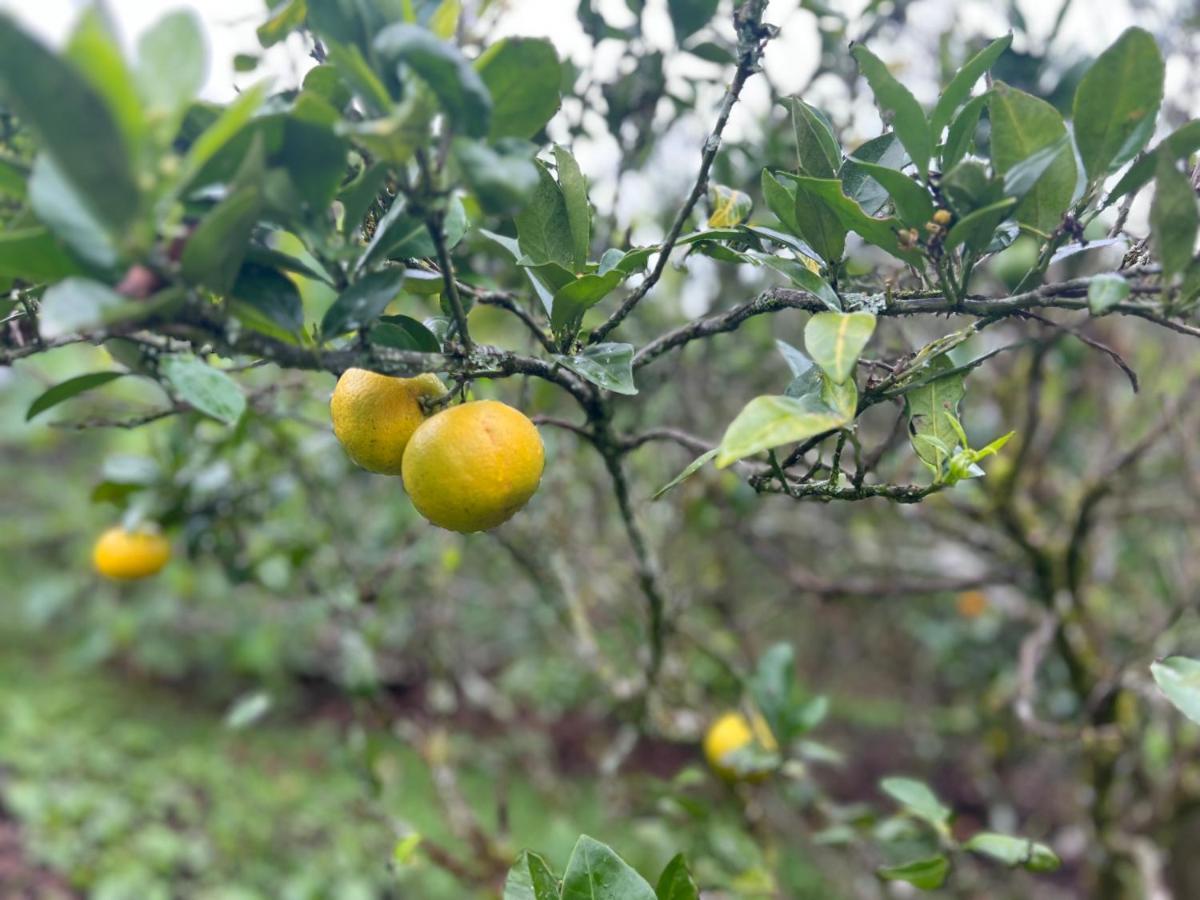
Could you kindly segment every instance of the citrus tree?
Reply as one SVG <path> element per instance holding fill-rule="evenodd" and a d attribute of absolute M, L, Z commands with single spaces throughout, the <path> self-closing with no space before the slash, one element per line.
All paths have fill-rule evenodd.
<path fill-rule="evenodd" d="M 1134 896 L 1163 866 L 1144 844 L 1194 803 L 1195 780 L 1160 763 L 1182 737 L 1147 684 L 1146 656 L 1184 614 L 1187 580 L 1160 584 L 1162 613 L 1151 625 L 1113 610 L 1111 587 L 1125 574 L 1144 589 L 1141 549 L 1128 573 L 1098 569 L 1095 543 L 1131 540 L 1120 512 L 1156 493 L 1135 475 L 1152 461 L 1168 522 L 1187 502 L 1173 428 L 1187 419 L 1200 287 L 1194 170 L 1200 127 L 1164 100 L 1164 59 L 1154 35 L 1134 26 L 1047 97 L 1039 87 L 1053 60 L 1014 50 L 1013 33 L 956 47 L 934 102 L 922 104 L 879 54 L 898 21 L 872 7 L 858 23 L 820 7 L 821 75 L 873 101 L 883 128 L 865 140 L 846 141 L 848 114 L 808 94 L 776 98 L 759 141 L 722 142 L 727 126 L 777 34 L 765 0 L 668 3 L 677 48 L 709 66 L 682 97 L 637 25 L 616 28 L 584 1 L 578 17 L 591 39 L 620 46 L 622 75 L 597 83 L 544 38 L 489 38 L 488 16 L 451 1 L 362 4 L 284 0 L 257 30 L 261 45 L 303 44 L 312 62 L 294 84 L 256 76 L 256 57 L 238 57 L 241 91 L 224 105 L 197 99 L 208 69 L 204 35 L 192 15 L 166 14 L 126 57 L 99 11 L 85 13 L 62 51 L 51 50 L 9 18 L 0 20 L 0 85 L 5 103 L 0 274 L 6 285 L 0 363 L 21 367 L 80 346 L 104 348 L 106 364 L 49 385 L 26 410 L 32 421 L 60 404 L 100 411 L 72 423 L 89 428 L 171 427 L 167 462 L 146 468 L 111 461 L 93 495 L 120 519 L 94 546 L 95 569 L 117 580 L 147 577 L 165 566 L 176 531 L 194 560 L 217 559 L 230 581 L 344 596 L 333 618 L 372 617 L 405 559 L 377 552 L 367 566 L 354 553 L 419 529 L 494 533 L 502 557 L 565 615 L 555 624 L 616 715 L 637 732 L 696 742 L 678 710 L 708 704 L 689 690 L 685 654 L 697 651 L 719 668 L 723 694 L 745 710 L 714 718 L 703 752 L 745 808 L 749 831 L 764 848 L 798 828 L 839 860 L 922 889 L 989 884 L 988 863 L 1045 873 L 1061 864 L 1055 850 L 1020 829 L 956 828 L 953 809 L 924 783 L 890 772 L 875 814 L 836 800 L 817 774 L 838 755 L 809 736 L 826 718 L 827 700 L 799 686 L 793 647 L 738 640 L 738 585 L 707 582 L 704 568 L 736 544 L 804 596 L 819 599 L 957 593 L 963 619 L 986 613 L 990 586 L 1008 590 L 1007 617 L 1028 632 L 1002 642 L 1010 727 L 1069 753 L 1090 843 L 1074 864 L 1092 897 Z M 431 859 L 474 887 L 504 885 L 505 898 L 690 898 L 700 893 L 683 857 L 673 859 L 654 888 L 605 845 L 583 836 L 562 873 L 536 853 L 514 854 L 476 821 L 461 852 L 424 845 Z M 708 133 L 671 162 L 689 176 L 652 238 L 637 241 L 598 200 L 572 145 L 603 129 L 618 149 L 621 174 L 638 171 L 654 150 L 656 129 L 701 117 Z M 645 614 L 631 643 L 598 637 L 579 589 L 574 527 L 612 514 L 622 534 L 604 532 L 599 569 L 629 574 Z M 333 388 L 329 428 L 363 474 L 298 463 L 308 426 L 300 404 Z M 282 503 L 323 528 L 254 559 L 245 527 L 266 527 Z M 845 538 L 861 504 L 930 507 L 892 525 L 869 553 Z M 709 543 L 685 558 L 670 528 L 704 490 L 723 491 L 718 519 L 687 532 Z M 676 262 L 710 272 L 721 298 L 702 315 L 680 316 Z M 548 491 L 576 501 L 537 543 L 515 528 Z M 1154 670 L 1171 700 L 1196 713 L 1194 663 L 1176 658 Z M 154 387 L 158 401 L 130 417 L 104 414 L 104 395 L 132 382 Z M 372 509 L 409 504 L 429 523 L 374 529 Z M 1152 401 L 1138 394 L 1138 364 L 1169 369 Z M 650 447 L 680 447 L 688 453 L 665 476 Z M 347 476 L 361 479 L 352 509 L 335 501 Z M 606 588 L 620 610 L 632 604 L 620 577 Z M 965 566 L 939 559 L 932 546 L 957 547 Z M 290 475 L 300 482 L 299 500 L 278 487 Z M 721 623 L 733 641 L 705 640 Z M 322 543 L 337 559 L 318 569 Z"/>

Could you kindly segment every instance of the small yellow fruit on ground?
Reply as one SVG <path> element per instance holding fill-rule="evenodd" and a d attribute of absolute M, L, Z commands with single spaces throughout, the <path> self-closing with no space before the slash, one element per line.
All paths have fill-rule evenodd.
<path fill-rule="evenodd" d="M 98 573 L 113 579 L 136 579 L 155 574 L 164 567 L 171 555 L 170 545 L 166 538 L 156 532 L 144 531 L 130 531 L 118 525 L 105 531 L 96 542 L 93 549 L 93 564 Z"/>
<path fill-rule="evenodd" d="M 970 619 L 978 618 L 986 612 L 989 604 L 987 596 L 984 592 L 977 590 L 968 590 L 959 594 L 956 599 L 956 606 L 959 613 L 962 617 Z"/>
<path fill-rule="evenodd" d="M 445 394 L 445 387 L 435 374 L 427 373 L 411 378 L 392 377 L 352 367 L 341 375 L 332 395 L 330 407 L 334 433 L 350 458 L 365 470 L 381 474 L 396 475 L 401 474 L 403 453 L 413 433 L 427 417 L 419 402 L 424 397 L 437 397 Z"/>
<path fill-rule="evenodd" d="M 403 483 L 418 512 L 434 524 L 457 532 L 477 532 L 499 526 L 524 506 L 537 490 L 544 467 L 544 447 L 537 428 L 522 412 L 495 400 L 466 402 L 437 413 L 418 426 L 403 457 Z"/>
<path fill-rule="evenodd" d="M 768 725 L 761 715 L 754 716 L 752 725 L 741 712 L 732 711 L 724 714 L 712 723 L 705 735 L 703 743 L 704 754 L 711 768 L 719 775 L 728 780 L 759 780 L 767 774 L 743 775 L 725 761 L 729 755 L 756 740 L 765 751 L 778 752 L 778 745 Z"/>

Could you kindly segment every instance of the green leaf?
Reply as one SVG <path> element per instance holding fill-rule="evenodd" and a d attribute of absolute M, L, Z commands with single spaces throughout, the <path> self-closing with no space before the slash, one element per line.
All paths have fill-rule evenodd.
<path fill-rule="evenodd" d="M 158 304 L 140 300 L 132 300 L 118 294 L 106 285 L 85 278 L 69 277 L 48 287 L 43 295 L 38 308 L 39 333 L 44 339 L 51 340 L 73 334 L 89 332 L 120 321 L 139 318 L 158 310 Z"/>
<path fill-rule="evenodd" d="M 202 219 L 199 225 L 188 239 L 181 257 L 181 270 L 184 278 L 193 283 L 205 285 L 218 294 L 227 293 L 233 284 L 246 253 L 250 238 L 263 206 L 261 187 L 256 184 L 247 184 L 233 191 Z"/>
<path fill-rule="evenodd" d="M 888 132 L 862 144 L 843 162 L 840 175 L 843 185 L 844 193 L 859 204 L 868 215 L 876 215 L 886 204 L 889 198 L 887 191 L 860 166 L 862 162 L 873 163 L 900 171 L 909 163 L 908 154 L 894 133 Z"/>
<path fill-rule="evenodd" d="M 566 148 L 556 145 L 554 151 L 559 186 L 564 200 L 573 244 L 574 271 L 578 273 L 585 270 L 589 256 L 591 211 L 588 201 L 586 180 L 576 160 Z"/>
<path fill-rule="evenodd" d="M 963 243 L 976 252 L 982 252 L 988 248 L 998 227 L 1009 215 L 1018 202 L 1015 198 L 1009 197 L 994 203 L 975 210 L 954 223 L 943 242 L 944 249 L 951 250 Z"/>
<path fill-rule="evenodd" d="M 493 105 L 489 139 L 494 140 L 505 137 L 531 138 L 541 130 L 557 111 L 560 105 L 561 67 L 553 44 L 545 39 L 535 38 L 508 37 L 489 47 L 474 64 L 490 93 Z"/>
<path fill-rule="evenodd" d="M 876 321 L 875 316 L 866 312 L 843 313 L 839 312 L 823 312 L 812 315 L 805 327 L 805 347 L 810 357 L 837 385 L 846 382 L 852 375 L 859 356 L 874 332 Z"/>
<path fill-rule="evenodd" d="M 957 418 L 959 404 L 965 394 L 964 372 L 957 371 L 949 356 L 944 353 L 931 359 L 927 367 L 932 373 L 943 372 L 948 373 L 940 378 L 935 373 L 932 378 L 905 394 L 905 413 L 908 418 L 913 447 L 920 459 L 936 472 L 940 473 L 944 455 L 919 438 L 930 437 L 951 451 L 957 442 L 957 434 L 947 415 Z"/>
<path fill-rule="evenodd" d="M 66 178 L 52 158 L 46 154 L 38 154 L 28 185 L 30 204 L 35 214 L 82 260 L 103 269 L 114 267 L 118 260 L 118 251 L 114 239 L 103 223 L 93 214 L 82 196 Z"/>
<path fill-rule="evenodd" d="M 239 697 L 226 714 L 224 722 L 225 726 L 232 730 L 242 730 L 249 727 L 259 720 L 272 708 L 273 702 L 270 694 L 263 691 L 256 691 Z"/>
<path fill-rule="evenodd" d="M 893 77 L 884 63 L 861 43 L 852 47 L 851 51 L 874 94 L 876 103 L 885 121 L 890 123 L 896 135 L 907 151 L 923 181 L 927 175 L 929 161 L 933 154 L 933 140 L 929 124 L 919 103 L 907 88 Z"/>
<path fill-rule="evenodd" d="M 758 255 L 757 258 L 767 265 L 783 274 L 797 287 L 812 294 L 822 301 L 830 310 L 840 311 L 842 307 L 840 299 L 828 282 L 810 269 L 802 261 L 774 256 Z"/>
<path fill-rule="evenodd" d="M 1191 120 L 1178 128 L 1159 143 L 1155 148 L 1133 163 L 1105 199 L 1104 206 L 1108 206 L 1128 193 L 1137 191 L 1153 178 L 1160 157 L 1165 156 L 1173 160 L 1185 158 L 1200 148 L 1200 120 Z"/>
<path fill-rule="evenodd" d="M 45 150 L 51 155 L 68 181 L 77 189 L 92 214 L 112 228 L 122 231 L 137 215 L 140 203 L 139 190 L 131 168 L 130 152 L 112 111 L 79 71 L 29 35 L 11 17 L 0 15 L 0 92 L 23 121 L 36 131 Z"/>
<path fill-rule="evenodd" d="M 1072 153 L 1069 137 L 1065 133 L 1061 138 L 1032 154 L 1009 168 L 1004 174 L 1002 181 L 1002 188 L 1005 196 L 1020 200 L 1031 191 L 1045 172 L 1061 157 Z"/>
<path fill-rule="evenodd" d="M 1053 871 L 1061 866 L 1061 861 L 1050 847 L 1027 839 L 989 832 L 981 832 L 973 836 L 964 845 L 965 849 L 991 857 L 1010 867 L 1020 866 L 1035 872 L 1044 872 Z"/>
<path fill-rule="evenodd" d="M 572 356 L 555 356 L 565 366 L 590 382 L 606 390 L 625 395 L 634 395 L 638 393 L 633 378 L 632 363 L 634 351 L 632 345 L 625 343 L 599 343 L 588 346 L 580 354 Z"/>
<path fill-rule="evenodd" d="M 651 500 L 657 500 L 678 485 L 692 476 L 711 460 L 715 458 L 719 451 L 720 447 L 714 447 L 699 456 L 686 466 L 680 473 L 659 489 L 652 496 Z"/>
<path fill-rule="evenodd" d="M 730 228 L 738 226 L 749 217 L 753 203 L 752 199 L 749 195 L 724 185 L 714 183 L 710 183 L 708 190 L 708 200 L 711 211 L 706 224 L 710 228 Z"/>
<path fill-rule="evenodd" d="M 785 341 L 777 339 L 775 343 L 778 350 L 785 360 L 793 376 L 799 377 L 812 370 L 813 362 L 803 352 Z"/>
<path fill-rule="evenodd" d="M 373 237 L 356 264 L 356 270 L 360 270 L 385 258 L 396 259 L 419 259 L 436 256 L 436 250 L 424 219 L 408 213 L 406 197 L 399 193 L 393 200 L 389 209 L 378 223 Z M 443 224 L 447 249 L 452 249 L 461 241 L 469 226 L 464 206 L 456 195 L 450 199 Z"/>
<path fill-rule="evenodd" d="M 1200 724 L 1200 661 L 1181 656 L 1172 656 L 1151 663 L 1151 673 L 1158 687 L 1171 703 L 1190 720 Z"/>
<path fill-rule="evenodd" d="M 33 227 L 0 232 L 0 278 L 19 279 L 32 283 L 55 281 L 80 272 L 80 267 L 60 246 L 45 228 Z"/>
<path fill-rule="evenodd" d="M 267 84 L 260 83 L 242 91 L 196 139 L 189 148 L 183 160 L 175 183 L 177 191 L 185 189 L 213 158 L 240 133 L 261 105 L 266 95 Z"/>
<path fill-rule="evenodd" d="M 319 95 L 310 91 L 302 91 L 296 98 L 289 114 L 284 118 L 282 146 L 272 159 L 286 170 L 300 195 L 314 212 L 323 213 L 334 198 L 344 177 L 349 143 L 335 132 L 334 127 L 340 117 L 338 111 Z"/>
<path fill-rule="evenodd" d="M 1158 161 L 1155 182 L 1155 192 L 1150 211 L 1151 241 L 1156 255 L 1162 266 L 1164 277 L 1168 279 L 1188 266 L 1192 258 L 1198 226 L 1197 199 L 1187 176 L 1178 170 L 1175 163 L 1163 155 Z"/>
<path fill-rule="evenodd" d="M 899 217 L 905 224 L 919 228 L 931 220 L 934 212 L 934 203 L 928 191 L 907 175 L 898 170 L 867 162 L 860 162 L 856 164 L 884 188 L 892 199 Z"/>
<path fill-rule="evenodd" d="M 324 315 L 321 325 L 321 334 L 328 339 L 351 330 L 362 328 L 372 324 L 398 295 L 405 278 L 405 270 L 397 268 L 390 268 L 381 271 L 369 273 L 361 277 L 340 294 Z"/>
<path fill-rule="evenodd" d="M 264 48 L 268 48 L 282 41 L 291 33 L 299 29 L 304 25 L 307 14 L 307 0 L 282 0 L 284 1 L 274 6 L 271 16 L 255 31 L 260 45 Z"/>
<path fill-rule="evenodd" d="M 227 425 L 236 424 L 246 408 L 246 399 L 237 383 L 228 375 L 191 355 L 170 355 L 162 358 L 159 364 L 159 373 L 179 399 L 190 405 L 193 409 Z"/>
<path fill-rule="evenodd" d="M 134 77 L 127 64 L 118 40 L 112 30 L 110 23 L 97 7 L 85 8 L 70 36 L 63 54 L 63 61 L 76 67 L 103 99 L 123 135 L 132 170 L 136 172 L 141 159 L 146 133 L 147 119 Z"/>
<path fill-rule="evenodd" d="M 860 205 L 845 194 L 841 182 L 835 179 L 820 179 L 792 176 L 791 180 L 797 185 L 797 216 L 801 215 L 802 204 L 811 208 L 819 208 L 832 214 L 841 229 L 856 232 L 865 240 L 907 263 L 919 267 L 924 263 L 920 251 L 900 247 L 898 237 L 901 224 L 895 217 L 877 218 L 868 215 Z"/>
<path fill-rule="evenodd" d="M 620 270 L 614 269 L 603 275 L 592 274 L 580 276 L 555 292 L 551 310 L 551 325 L 557 335 L 572 336 L 579 331 L 585 313 L 615 289 L 625 275 Z"/>
<path fill-rule="evenodd" d="M 853 419 L 853 413 L 833 409 L 817 394 L 811 393 L 798 397 L 763 395 L 750 401 L 728 427 L 722 439 L 716 461 L 717 468 L 723 468 L 742 458 L 785 444 L 794 443 L 846 425 Z"/>
<path fill-rule="evenodd" d="M 341 189 L 337 197 L 343 206 L 343 233 L 348 235 L 356 233 L 356 229 L 361 229 L 367 212 L 382 192 L 388 176 L 388 166 L 383 163 L 376 163 L 361 169 L 355 179 Z"/>
<path fill-rule="evenodd" d="M 369 342 L 403 350 L 410 350 L 426 353 L 441 353 L 441 345 L 436 335 L 417 319 L 404 315 L 391 315 L 382 317 L 371 329 L 369 335 Z"/>
<path fill-rule="evenodd" d="M 1095 60 L 1078 85 L 1074 99 L 1073 116 L 1075 138 L 1088 180 L 1095 181 L 1137 153 L 1152 134 L 1152 128 L 1142 127 L 1144 121 L 1154 119 L 1163 99 L 1164 63 L 1155 38 L 1142 28 L 1128 29 Z"/>
<path fill-rule="evenodd" d="M 327 44 L 328 60 L 341 73 L 343 78 L 354 90 L 361 99 L 369 114 L 374 115 L 382 115 L 393 107 L 391 95 L 367 62 L 358 46 L 338 41 L 331 41 Z"/>
<path fill-rule="evenodd" d="M 687 866 L 686 858 L 681 852 L 671 859 L 661 874 L 655 888 L 656 900 L 700 900 L 700 891 Z"/>
<path fill-rule="evenodd" d="M 489 147 L 481 142 L 465 138 L 457 138 L 453 144 L 453 154 L 467 184 L 485 211 L 494 214 L 510 212 L 521 208 L 528 202 L 539 183 L 538 168 L 533 162 L 534 148 L 527 142 L 516 139 L 505 139 L 494 147 Z"/>
<path fill-rule="evenodd" d="M 771 645 L 758 659 L 755 671 L 746 683 L 756 706 L 766 721 L 772 734 L 780 745 L 786 747 L 801 731 L 795 714 L 801 707 L 802 700 L 796 679 L 794 650 L 790 644 L 782 642 Z"/>
<path fill-rule="evenodd" d="M 558 882 L 542 857 L 529 851 L 523 851 L 507 875 L 502 900 L 559 900 Z"/>
<path fill-rule="evenodd" d="M 950 868 L 949 860 L 943 855 L 933 857 L 917 860 L 897 866 L 883 867 L 877 870 L 877 875 L 883 880 L 907 882 L 923 890 L 932 890 L 942 887 Z"/>
<path fill-rule="evenodd" d="M 564 873 L 561 900 L 656 900 L 654 889 L 635 871 L 624 862 L 612 849 L 584 834 L 576 844 Z"/>
<path fill-rule="evenodd" d="M 41 413 L 75 396 L 108 383 L 127 374 L 119 371 L 106 371 L 85 374 L 71 378 L 50 388 L 37 397 L 31 404 L 26 413 L 25 420 L 29 421 Z"/>
<path fill-rule="evenodd" d="M 940 831 L 944 831 L 947 827 L 952 811 L 943 805 L 934 793 L 926 784 L 913 779 L 901 777 L 888 777 L 879 782 L 881 789 L 900 804 L 908 813 L 930 824 Z"/>
<path fill-rule="evenodd" d="M 303 329 L 304 320 L 302 298 L 296 285 L 290 278 L 271 267 L 248 262 L 239 271 L 230 292 L 233 312 L 241 321 L 261 331 L 294 340 Z"/>
<path fill-rule="evenodd" d="M 489 133 L 492 105 L 490 92 L 480 75 L 451 43 L 442 41 L 424 28 L 406 23 L 393 23 L 376 34 L 373 41 L 374 49 L 381 58 L 392 63 L 403 63 L 419 75 L 438 98 L 439 103 L 459 132 L 474 137 L 483 137 Z"/>
<path fill-rule="evenodd" d="M 992 126 L 991 137 L 992 162 L 997 172 L 1003 174 L 1041 150 L 1063 140 L 1068 133 L 1061 116 L 1055 108 L 1044 101 L 1001 82 L 993 84 L 989 103 Z M 1068 152 L 1058 155 L 1020 202 L 1014 214 L 1017 221 L 1047 235 L 1058 227 L 1072 199 L 1076 181 L 1076 167 L 1073 154 Z"/>
<path fill-rule="evenodd" d="M 941 152 L 942 170 L 946 171 L 952 168 L 965 157 L 970 149 L 975 136 L 983 108 L 990 102 L 991 96 L 989 91 L 973 98 L 965 105 L 951 123 Z"/>
<path fill-rule="evenodd" d="M 668 0 L 668 10 L 675 34 L 676 43 L 681 45 L 693 34 L 708 24 L 715 14 L 719 5 L 719 0 Z"/>
<path fill-rule="evenodd" d="M 824 201 L 823 196 L 808 184 L 801 184 L 795 176 L 788 175 L 794 200 L 792 216 L 797 226 L 796 232 L 806 240 L 830 268 L 838 265 L 844 253 L 847 229 L 837 210 Z"/>
<path fill-rule="evenodd" d="M 794 185 L 783 184 L 770 170 L 763 168 L 761 178 L 761 190 L 765 201 L 768 207 L 790 234 L 799 235 L 800 231 L 796 213 L 796 194 Z"/>
<path fill-rule="evenodd" d="M 1121 275 L 1114 273 L 1106 273 L 1093 276 L 1089 282 L 1088 291 L 1088 299 L 1090 311 L 1094 315 L 1101 315 L 1128 297 L 1131 289 L 1129 284 Z"/>
<path fill-rule="evenodd" d="M 543 163 L 538 162 L 539 183 L 530 202 L 515 219 L 520 247 L 523 253 L 534 263 L 554 262 L 574 272 L 575 245 L 566 204 L 562 191 Z"/>
<path fill-rule="evenodd" d="M 138 77 L 140 90 L 147 103 L 150 121 L 159 121 L 160 139 L 171 140 L 187 105 L 199 92 L 207 79 L 207 52 L 203 30 L 195 14 L 190 11 L 175 11 L 164 16 L 141 36 L 138 42 Z"/>
<path fill-rule="evenodd" d="M 837 176 L 842 164 L 842 153 L 837 141 L 825 118 L 814 108 L 798 97 L 789 98 L 800 173 L 819 178 L 832 178 Z"/>
<path fill-rule="evenodd" d="M 942 92 L 930 117 L 930 125 L 935 139 L 951 121 L 955 111 L 966 102 L 976 82 L 985 74 L 1012 43 L 1013 35 L 1010 33 L 995 40 L 965 63 Z"/>

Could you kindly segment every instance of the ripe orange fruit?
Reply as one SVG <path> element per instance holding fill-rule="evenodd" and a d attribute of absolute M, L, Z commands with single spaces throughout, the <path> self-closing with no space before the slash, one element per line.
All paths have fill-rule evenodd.
<path fill-rule="evenodd" d="M 422 397 L 437 397 L 445 393 L 445 387 L 435 374 L 427 373 L 411 378 L 392 377 L 352 367 L 341 375 L 332 395 L 330 406 L 334 433 L 351 459 L 365 470 L 381 474 L 400 475 L 403 455 L 413 433 L 427 417 L 419 402 Z"/>
<path fill-rule="evenodd" d="M 98 573 L 110 578 L 127 580 L 140 578 L 155 574 L 164 567 L 171 555 L 170 543 L 160 533 L 148 531 L 130 531 L 120 526 L 115 526 L 105 531 L 96 542 L 93 549 L 93 564 Z"/>
<path fill-rule="evenodd" d="M 404 485 L 417 510 L 434 525 L 460 532 L 483 531 L 500 525 L 524 506 L 537 490 L 544 467 L 544 447 L 536 427 L 523 413 L 496 400 L 472 401 L 443 410 L 424 421 L 413 434 L 403 458 L 402 472 Z"/>
<path fill-rule="evenodd" d="M 957 596 L 956 605 L 958 613 L 965 618 L 974 619 L 983 615 L 989 606 L 987 595 L 979 590 L 969 590 L 961 593 Z"/>
<path fill-rule="evenodd" d="M 706 733 L 703 742 L 704 754 L 711 768 L 721 777 L 731 781 L 742 779 L 750 781 L 761 780 L 767 773 L 742 774 L 725 760 L 729 755 L 755 741 L 764 749 L 771 752 L 777 752 L 779 748 L 774 736 L 766 722 L 760 714 L 754 715 L 752 724 L 741 712 L 732 711 L 724 714 L 714 721 Z"/>

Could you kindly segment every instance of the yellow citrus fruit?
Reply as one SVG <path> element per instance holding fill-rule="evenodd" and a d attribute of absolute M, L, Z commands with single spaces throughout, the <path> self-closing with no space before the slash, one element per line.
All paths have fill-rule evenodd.
<path fill-rule="evenodd" d="M 433 524 L 459 532 L 485 531 L 504 522 L 524 506 L 536 491 L 544 468 L 544 448 L 536 427 L 523 413 L 498 401 L 484 400 L 464 403 L 444 410 L 427 419 L 413 434 L 403 459 L 403 482 L 417 510 Z"/>
<path fill-rule="evenodd" d="M 704 754 L 711 768 L 720 776 L 729 780 L 744 778 L 748 780 L 759 780 L 767 774 L 743 775 L 725 761 L 729 755 L 756 740 L 763 749 L 772 752 L 778 751 L 778 745 L 768 725 L 761 715 L 753 716 L 753 724 L 740 712 L 732 711 L 724 714 L 714 721 L 705 734 L 703 745 Z"/>
<path fill-rule="evenodd" d="M 341 375 L 332 395 L 330 407 L 334 433 L 351 459 L 365 470 L 381 474 L 400 475 L 403 455 L 413 433 L 427 417 L 419 402 L 422 397 L 436 397 L 445 393 L 445 387 L 435 374 L 426 373 L 413 378 L 392 377 L 352 367 Z"/>
<path fill-rule="evenodd" d="M 161 534 L 147 531 L 130 531 L 118 525 L 105 531 L 96 542 L 93 549 L 93 563 L 96 570 L 101 574 L 113 579 L 136 579 L 155 574 L 164 567 L 170 557 L 171 551 L 169 542 Z"/>

